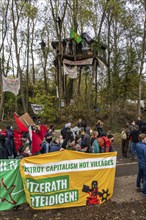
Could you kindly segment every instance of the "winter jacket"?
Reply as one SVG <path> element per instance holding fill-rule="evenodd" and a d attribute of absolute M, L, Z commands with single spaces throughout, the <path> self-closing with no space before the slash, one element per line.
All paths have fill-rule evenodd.
<path fill-rule="evenodd" d="M 86 132 L 83 137 L 82 141 L 81 142 L 81 147 L 82 149 L 87 147 L 87 148 L 86 152 L 90 152 L 91 144 L 91 140 L 90 135 Z"/>
<path fill-rule="evenodd" d="M 0 159 L 8 159 L 8 155 L 5 143 L 5 137 L 2 135 L 0 135 Z"/>
<path fill-rule="evenodd" d="M 9 156 L 13 155 L 14 153 L 14 143 L 13 134 L 13 130 L 12 129 L 8 129 L 7 132 L 6 138 L 6 142 L 5 142 L 7 150 L 9 154 Z"/>
<path fill-rule="evenodd" d="M 98 138 L 98 142 L 101 149 L 102 154 L 104 152 L 109 152 L 110 150 L 111 143 L 109 139 L 105 136 L 101 136 L 103 137 Z"/>
<path fill-rule="evenodd" d="M 139 134 L 139 130 L 133 130 L 130 134 L 130 140 L 134 143 L 138 143 L 140 141 L 138 140 Z"/>
<path fill-rule="evenodd" d="M 138 162 L 139 165 L 142 166 L 146 167 L 146 144 L 142 142 L 138 142 L 136 145 L 137 148 L 135 149 L 137 150 Z"/>

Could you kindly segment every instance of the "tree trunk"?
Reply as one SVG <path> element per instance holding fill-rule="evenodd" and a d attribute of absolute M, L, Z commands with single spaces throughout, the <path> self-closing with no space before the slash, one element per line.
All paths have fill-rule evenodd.
<path fill-rule="evenodd" d="M 3 87 L 2 82 L 2 74 L 1 61 L 1 57 L 0 60 L 0 85 L 1 91 L 0 92 L 1 96 L 0 97 L 1 97 L 0 102 L 0 119 L 2 119 L 2 114 L 4 99 Z"/>
<path fill-rule="evenodd" d="M 87 95 L 88 91 L 88 75 L 89 74 L 85 73 L 85 101 L 87 109 L 88 107 L 88 99 L 87 101 L 88 97 Z"/>
<path fill-rule="evenodd" d="M 98 105 L 97 104 L 98 96 L 98 87 L 97 74 L 97 61 L 95 58 L 93 65 L 94 78 L 95 84 L 95 97 L 94 106 Z"/>
<path fill-rule="evenodd" d="M 142 74 L 143 70 L 144 62 L 146 47 L 146 15 L 145 16 L 144 27 L 144 31 L 142 43 L 142 49 L 141 62 L 140 66 L 139 81 L 139 85 L 138 100 L 138 115 L 141 116 L 141 110 L 140 103 L 142 95 L 142 80 L 143 72 Z M 145 13 L 146 14 L 146 1 L 144 1 L 144 5 Z"/>
<path fill-rule="evenodd" d="M 15 19 L 14 4 L 14 0 L 12 0 L 12 14 L 13 30 L 13 39 L 15 47 L 15 53 L 17 65 L 17 76 L 21 77 L 20 78 L 20 90 L 22 103 L 24 112 L 26 112 L 26 106 L 24 96 L 23 86 L 22 71 L 20 65 L 20 58 L 18 50 L 18 46 L 17 31 L 18 26 L 19 22 L 19 16 L 21 15 L 16 14 L 18 15 L 16 25 L 15 23 Z"/>
<path fill-rule="evenodd" d="M 0 89 L 1 87 L 0 92 L 0 119 L 2 119 L 3 108 L 4 100 L 3 86 L 2 83 L 2 72 L 3 74 L 2 67 L 2 60 L 1 53 L 4 48 L 4 42 L 6 37 L 7 31 L 7 20 L 8 12 L 10 1 L 11 0 L 8 0 L 7 3 L 6 8 L 6 12 L 2 22 L 2 28 L 1 33 L 2 31 L 2 36 L 0 48 Z"/>
<path fill-rule="evenodd" d="M 59 52 L 57 54 L 58 72 L 57 70 L 58 76 L 58 81 L 57 79 L 58 83 L 58 86 L 57 84 L 59 96 L 59 102 L 61 105 L 61 98 L 64 98 L 64 89 L 63 85 L 64 87 L 64 82 L 61 81 L 64 80 L 64 79 L 62 71 L 62 59 L 61 50 L 62 52 L 61 46 L 61 42 L 62 32 L 63 24 L 66 12 L 68 2 L 67 0 L 65 1 L 67 2 L 63 3 L 62 8 L 63 14 L 62 12 L 62 17 L 60 18 L 58 12 L 59 10 L 58 6 L 55 1 L 54 5 L 55 3 L 55 6 L 53 6 L 53 2 L 54 1 L 50 0 L 51 11 L 53 18 L 54 23 L 54 27 L 56 32 L 57 39 L 59 43 L 59 49 L 58 47 Z M 58 21 L 58 16 L 60 19 L 60 21 L 59 23 Z M 61 8 L 61 5 L 60 6 Z"/>
<path fill-rule="evenodd" d="M 81 80 L 82 76 L 81 73 L 82 75 L 82 68 L 81 66 L 79 70 L 79 74 L 78 87 L 78 96 L 82 95 L 81 94 L 80 88 L 81 84 Z"/>
<path fill-rule="evenodd" d="M 26 77 L 26 110 L 28 113 L 28 102 L 29 96 L 28 92 L 29 88 L 29 49 L 30 35 L 30 29 L 29 24 L 30 26 L 30 20 L 28 16 L 27 27 L 27 62 Z"/>
<path fill-rule="evenodd" d="M 47 77 L 46 69 L 47 65 L 47 59 L 48 58 L 44 57 L 43 69 L 44 83 L 46 94 L 47 96 L 48 94 L 48 90 Z"/>
<path fill-rule="evenodd" d="M 33 21 L 32 34 L 31 47 L 30 45 L 31 54 L 32 68 L 32 83 L 33 95 L 33 99 L 34 97 L 34 92 L 35 78 L 35 71 L 34 56 L 33 48 L 34 38 L 34 26 L 35 28 L 34 19 Z"/>

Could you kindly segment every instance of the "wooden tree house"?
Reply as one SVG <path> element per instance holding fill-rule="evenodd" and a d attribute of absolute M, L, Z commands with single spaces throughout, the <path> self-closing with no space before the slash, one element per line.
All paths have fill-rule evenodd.
<path fill-rule="evenodd" d="M 82 38 L 81 42 L 77 43 L 74 39 L 70 38 L 68 38 L 61 40 L 61 42 L 57 41 L 53 41 L 52 43 L 52 47 L 56 52 L 56 56 L 54 62 L 57 72 L 56 82 L 58 87 L 59 95 L 60 99 L 62 98 L 66 98 L 65 95 L 66 92 L 65 83 L 66 80 L 63 73 L 63 64 L 65 63 L 68 65 L 76 65 L 79 67 L 77 68 L 82 67 L 85 65 L 89 65 L 93 67 L 92 75 L 92 79 L 97 78 L 97 66 L 99 66 L 99 61 L 101 61 L 105 66 L 109 66 L 108 65 L 106 61 L 106 49 L 107 49 L 106 45 L 100 43 L 100 44 L 91 38 L 87 33 L 83 33 L 81 36 Z M 95 87 L 97 87 L 97 83 L 95 83 Z M 89 60 L 90 58 L 90 62 L 85 62 Z M 72 95 L 70 98 L 73 99 Z"/>

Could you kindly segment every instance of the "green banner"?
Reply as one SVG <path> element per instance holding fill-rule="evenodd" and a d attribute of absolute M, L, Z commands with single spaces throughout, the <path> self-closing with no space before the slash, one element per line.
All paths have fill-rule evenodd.
<path fill-rule="evenodd" d="M 26 202 L 26 199 L 23 187 L 22 180 L 19 169 L 20 160 L 13 159 L 7 159 L 5 160 L 0 160 L 0 211 L 10 209 L 18 205 L 22 204 Z"/>

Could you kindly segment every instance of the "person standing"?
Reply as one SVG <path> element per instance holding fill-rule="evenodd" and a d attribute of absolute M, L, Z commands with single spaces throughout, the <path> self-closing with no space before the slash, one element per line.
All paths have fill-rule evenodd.
<path fill-rule="evenodd" d="M 110 143 L 109 152 L 113 152 L 112 142 L 113 143 L 114 142 L 114 138 L 113 134 L 108 134 L 107 137 L 109 139 Z"/>
<path fill-rule="evenodd" d="M 86 131 L 86 126 L 87 128 L 86 122 L 85 124 L 81 118 L 79 118 L 78 122 L 77 127 L 81 129 L 82 128 L 84 128 L 84 131 Z"/>
<path fill-rule="evenodd" d="M 14 138 L 13 129 L 9 126 L 7 126 L 6 129 L 6 142 L 5 142 L 8 154 L 9 154 L 9 158 L 13 158 L 17 156 L 14 143 Z"/>
<path fill-rule="evenodd" d="M 98 135 L 99 137 L 98 131 L 94 131 L 93 134 L 93 136 L 91 138 L 91 153 L 100 153 L 100 147 L 98 143 Z"/>
<path fill-rule="evenodd" d="M 81 151 L 83 151 L 89 153 L 91 149 L 91 142 L 90 131 L 90 127 L 87 127 L 86 130 L 86 132 L 85 132 L 81 142 Z"/>
<path fill-rule="evenodd" d="M 127 156 L 129 145 L 130 132 L 129 127 L 127 124 L 126 126 L 122 131 L 120 135 L 121 135 L 122 143 L 122 156 L 126 158 L 127 158 Z"/>
<path fill-rule="evenodd" d="M 5 136 L 1 134 L 0 135 L 0 159 L 8 159 L 8 154 L 5 143 Z"/>
<path fill-rule="evenodd" d="M 132 121 L 129 126 L 130 131 L 131 133 L 134 129 L 135 124 L 136 126 L 135 121 Z"/>
<path fill-rule="evenodd" d="M 138 116 L 136 123 L 136 125 L 138 125 L 139 129 L 140 133 L 143 125 L 143 122 L 140 116 Z"/>
<path fill-rule="evenodd" d="M 143 196 L 146 197 L 146 134 L 140 134 L 139 137 L 139 142 L 137 144 L 137 148 L 138 164 L 138 172 L 136 185 L 137 187 L 137 191 L 141 191 Z M 141 181 L 143 177 L 143 186 L 141 190 Z"/>
<path fill-rule="evenodd" d="M 98 131 L 99 135 L 99 137 L 103 137 L 102 136 L 104 132 L 102 126 L 103 126 L 103 122 L 100 120 L 98 120 L 96 124 L 96 130 Z"/>
<path fill-rule="evenodd" d="M 136 149 L 136 145 L 139 141 L 138 136 L 139 138 L 139 131 L 140 133 L 139 128 L 136 124 L 134 127 L 134 130 L 130 133 L 131 147 L 131 159 L 134 160 L 135 159 Z"/>

